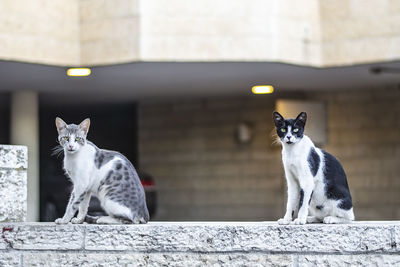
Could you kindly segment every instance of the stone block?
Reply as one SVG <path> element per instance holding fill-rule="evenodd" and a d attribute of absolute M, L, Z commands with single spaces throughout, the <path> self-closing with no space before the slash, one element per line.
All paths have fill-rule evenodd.
<path fill-rule="evenodd" d="M 2 239 L 0 242 L 0 247 L 6 247 L 19 250 L 75 250 L 83 248 L 84 238 L 84 227 L 81 225 L 56 225 L 53 223 L 49 224 L 31 223 L 27 224 L 18 223 L 14 224 L 4 224 L 0 225 L 0 229 L 2 229 Z"/>
<path fill-rule="evenodd" d="M 103 39 L 98 41 L 92 42 L 81 42 L 81 49 L 82 53 L 81 58 L 81 64 L 85 65 L 106 64 L 110 64 L 116 62 L 127 62 L 134 61 L 138 59 L 138 39 L 133 36 L 129 36 L 129 38 L 117 39 Z"/>
<path fill-rule="evenodd" d="M 129 17 L 127 18 L 121 18 L 110 20 L 101 20 L 89 21 L 82 23 L 80 32 L 81 42 L 91 42 L 100 40 L 115 39 L 124 39 L 128 36 L 135 36 L 137 39 L 139 28 L 139 22 L 138 18 L 134 17 Z"/>
<path fill-rule="evenodd" d="M 151 222 L 145 225 L 56 225 L 52 223 L 14 223 L 0 224 L 2 234 L 0 240 L 0 266 L 143 266 L 290 266 L 396 266 L 400 264 L 400 258 L 398 244 L 400 236 L 399 232 L 400 226 L 398 222 L 385 222 L 357 222 L 352 224 L 336 225 L 319 224 L 299 226 L 293 225 L 281 226 L 271 222 Z"/>
<path fill-rule="evenodd" d="M 150 251 L 176 251 L 209 252 L 213 251 L 228 252 L 240 251 L 247 252 L 306 252 L 311 253 L 315 252 L 336 253 L 366 252 L 375 251 L 392 251 L 392 226 L 381 224 L 361 224 L 356 223 L 351 225 L 324 225 L 320 224 L 300 226 L 279 226 L 275 224 L 266 223 L 153 223 L 147 225 L 101 226 L 94 225 L 87 226 L 85 249 L 90 250 L 106 249 L 111 250 Z"/>
<path fill-rule="evenodd" d="M 80 16 L 80 21 L 85 22 L 91 20 L 109 20 L 115 18 L 134 16 L 139 14 L 139 4 L 140 0 L 117 0 L 113 1 L 101 0 L 86 0 L 84 1 L 80 1 L 80 6 L 79 10 Z"/>
<path fill-rule="evenodd" d="M 13 267 L 20 266 L 21 259 L 21 255 L 13 252 L 8 252 L 0 251 L 0 266 L 3 267 Z M 1 249 L 1 245 L 0 247 Z"/>
<path fill-rule="evenodd" d="M 13 221 L 25 221 L 27 210 L 27 169 L 28 165 L 27 152 L 27 148 L 23 146 L 0 145 L 0 197 L 1 201 L 0 210 L 0 222 Z"/>
<path fill-rule="evenodd" d="M 392 230 L 392 248 L 397 251 L 400 251 L 400 225 L 398 225 L 394 227 L 394 230 Z"/>
<path fill-rule="evenodd" d="M 293 264 L 292 256 L 288 255 L 272 255 L 237 253 L 221 254 L 220 253 L 214 254 L 180 253 L 112 253 L 87 253 L 83 254 L 79 253 L 28 253 L 23 256 L 24 266 L 76 266 L 154 266 L 222 266 L 226 265 L 235 266 L 287 266 Z"/>
<path fill-rule="evenodd" d="M 322 266 L 320 267 L 328 266 L 332 267 L 353 266 L 400 266 L 400 255 L 393 255 L 371 254 L 373 255 L 364 254 L 360 255 L 358 254 L 356 255 L 300 255 L 298 261 L 298 266 Z"/>
<path fill-rule="evenodd" d="M 28 154 L 27 147 L 23 146 L 4 145 L 0 145 L 0 168 L 2 169 L 6 168 L 7 169 L 27 169 L 28 165 L 28 161 L 27 154 Z"/>
<path fill-rule="evenodd" d="M 0 170 L 0 197 L 1 201 L 0 212 L 0 222 L 13 221 L 25 221 L 26 217 L 27 207 L 27 177 L 26 170 L 22 171 L 10 170 Z"/>

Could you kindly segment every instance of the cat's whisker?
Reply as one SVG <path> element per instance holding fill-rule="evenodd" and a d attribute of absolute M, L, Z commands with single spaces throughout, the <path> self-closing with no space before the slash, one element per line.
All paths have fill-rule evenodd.
<path fill-rule="evenodd" d="M 58 158 L 62 153 L 63 155 L 64 149 L 61 145 L 58 145 L 56 146 L 51 150 L 53 150 L 51 155 L 54 156 L 56 156 Z"/>
<path fill-rule="evenodd" d="M 271 132 L 270 137 L 271 135 L 272 141 L 272 145 L 277 146 L 275 145 L 279 145 L 281 144 L 279 136 L 277 135 L 275 130 L 273 129 Z"/>

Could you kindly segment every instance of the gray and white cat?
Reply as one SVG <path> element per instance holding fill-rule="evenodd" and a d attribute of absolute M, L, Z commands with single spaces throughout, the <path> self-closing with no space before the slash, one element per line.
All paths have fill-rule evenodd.
<path fill-rule="evenodd" d="M 346 175 L 339 161 L 332 155 L 314 146 L 313 142 L 304 133 L 307 116 L 305 112 L 301 112 L 296 119 L 284 119 L 282 115 L 277 112 L 273 112 L 273 118 L 277 133 L 282 144 L 282 158 L 288 189 L 288 196 L 286 212 L 283 218 L 278 220 L 278 224 L 290 224 L 296 211 L 298 211 L 298 217 L 292 222 L 295 224 L 301 224 L 318 222 L 329 223 L 347 223 L 354 220 L 352 201 L 347 181 Z"/>
<path fill-rule="evenodd" d="M 86 218 L 90 199 L 92 194 L 98 197 L 103 208 L 108 215 L 103 217 L 95 218 L 95 222 L 101 224 L 130 223 L 147 223 L 149 219 L 149 215 L 145 199 L 145 193 L 142 185 L 134 167 L 128 159 L 118 152 L 100 149 L 86 139 L 90 124 L 90 120 L 86 119 L 78 125 L 72 124 L 67 125 L 61 118 L 55 120 L 58 133 L 58 140 L 64 151 L 64 170 L 73 183 L 73 190 L 64 216 L 55 220 L 56 224 L 64 224 L 71 222 L 75 224 L 83 222 Z M 73 216 L 79 211 L 76 217 Z"/>

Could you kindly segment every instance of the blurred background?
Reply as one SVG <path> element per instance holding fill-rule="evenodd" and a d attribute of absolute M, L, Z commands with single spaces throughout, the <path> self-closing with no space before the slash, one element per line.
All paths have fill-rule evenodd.
<path fill-rule="evenodd" d="M 272 111 L 277 110 L 286 116 L 295 116 L 301 111 L 308 111 L 307 134 L 321 147 L 338 157 L 346 170 L 358 220 L 379 220 L 400 219 L 400 0 L 367 1 L 363 0 L 205 0 L 201 1 L 165 0 L 44 0 L 38 1 L 0 0 L 0 143 L 28 145 L 29 151 L 28 190 L 28 221 L 50 220 L 63 214 L 71 187 L 62 170 L 62 157 L 50 156 L 58 138 L 54 120 L 58 115 L 68 123 L 78 123 L 89 116 L 92 122 L 88 138 L 101 148 L 117 150 L 125 154 L 140 171 L 142 182 L 146 189 L 153 220 L 275 220 L 284 215 L 286 190 L 279 143 L 274 145 Z M 66 74 L 69 67 L 87 67 L 92 71 L 89 76 L 71 77 Z M 254 85 L 272 85 L 275 90 L 270 94 L 252 94 Z"/>

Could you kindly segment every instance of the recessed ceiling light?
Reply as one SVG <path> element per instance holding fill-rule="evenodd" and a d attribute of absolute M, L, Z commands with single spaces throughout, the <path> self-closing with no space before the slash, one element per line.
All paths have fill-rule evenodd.
<path fill-rule="evenodd" d="M 274 92 L 274 87 L 271 85 L 257 85 L 252 87 L 252 93 L 255 94 L 269 94 Z"/>
<path fill-rule="evenodd" d="M 69 68 L 67 71 L 67 75 L 70 76 L 89 76 L 91 74 L 91 70 L 88 68 Z"/>

